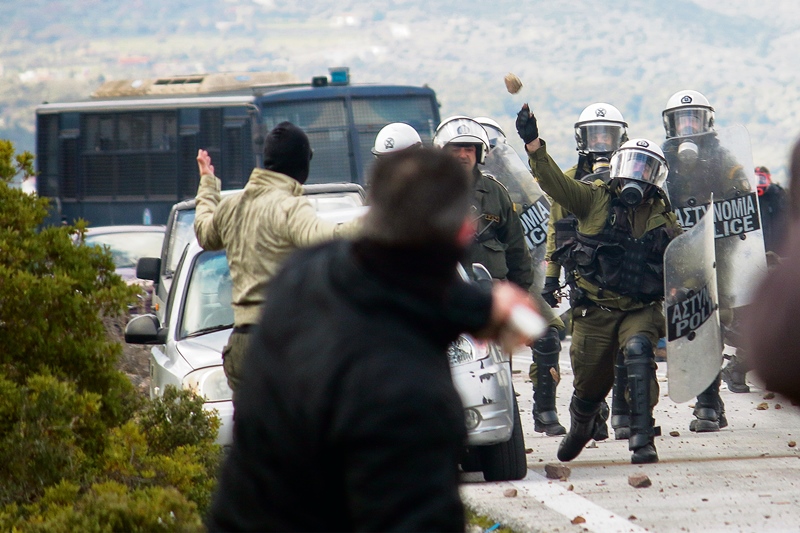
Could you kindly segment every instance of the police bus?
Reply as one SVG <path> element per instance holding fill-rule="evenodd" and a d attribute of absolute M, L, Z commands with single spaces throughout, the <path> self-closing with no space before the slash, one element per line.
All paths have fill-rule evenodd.
<path fill-rule="evenodd" d="M 223 189 L 243 188 L 253 167 L 261 165 L 264 135 L 278 123 L 288 120 L 307 132 L 314 153 L 308 183 L 350 182 L 365 185 L 365 177 L 374 156 L 369 151 L 379 130 L 388 123 L 399 121 L 410 123 L 426 143 L 430 141 L 440 118 L 435 92 L 427 87 L 350 83 L 349 70 L 343 66 L 304 84 L 288 73 L 224 73 L 137 80 L 118 80 L 104 83 L 88 100 L 69 103 L 46 103 L 36 108 L 37 194 L 52 199 L 51 223 L 68 222 L 84 217 L 93 226 L 127 224 L 165 224 L 172 204 L 195 196 L 199 180 L 196 159 L 198 148 L 208 150 Z"/>

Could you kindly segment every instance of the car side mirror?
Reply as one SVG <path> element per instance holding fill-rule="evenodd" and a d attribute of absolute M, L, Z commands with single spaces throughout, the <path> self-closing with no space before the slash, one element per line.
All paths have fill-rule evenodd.
<path fill-rule="evenodd" d="M 157 282 L 160 271 L 161 262 L 161 258 L 143 257 L 138 259 L 136 267 L 136 277 L 142 279 Z"/>
<path fill-rule="evenodd" d="M 472 276 L 475 281 L 479 286 L 488 290 L 491 290 L 493 284 L 493 280 L 487 268 L 483 265 L 479 263 L 472 263 Z"/>
<path fill-rule="evenodd" d="M 158 318 L 155 315 L 149 314 L 134 317 L 126 326 L 124 336 L 125 342 L 131 344 L 165 344 L 167 337 L 167 328 L 161 328 Z"/>

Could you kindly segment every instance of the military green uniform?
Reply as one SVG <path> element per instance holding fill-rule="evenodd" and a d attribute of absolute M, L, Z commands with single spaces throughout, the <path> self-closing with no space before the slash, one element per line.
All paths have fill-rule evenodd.
<path fill-rule="evenodd" d="M 659 338 L 665 335 L 665 321 L 663 313 L 663 269 L 660 281 L 660 297 L 656 286 L 659 277 L 651 271 L 645 285 L 627 287 L 623 284 L 601 283 L 586 273 L 575 270 L 575 284 L 583 295 L 573 308 L 573 333 L 570 354 L 574 375 L 574 392 L 571 410 L 574 425 L 576 416 L 573 407 L 593 422 L 602 402 L 613 386 L 615 356 L 619 351 L 635 345 L 637 350 L 643 346 L 651 352 Z M 548 154 L 543 140 L 541 148 L 529 155 L 531 167 L 543 190 L 577 218 L 577 232 L 590 242 L 592 236 L 606 235 L 609 227 L 626 227 L 631 245 L 658 240 L 662 262 L 665 242 L 681 231 L 674 215 L 659 196 L 652 197 L 635 208 L 620 208 L 616 194 L 611 186 L 596 182 L 590 184 L 567 178 Z M 637 397 L 631 404 L 646 402 L 651 408 L 658 402 L 658 386 L 655 376 L 655 361 L 650 357 L 636 360 L 637 365 L 646 362 L 652 369 L 647 372 L 634 372 L 634 384 L 629 384 L 629 392 Z M 600 259 L 599 247 L 593 250 L 585 246 L 581 251 L 587 254 L 584 266 L 593 264 Z M 643 420 L 631 421 L 631 450 L 643 446 L 641 439 L 636 438 L 634 425 Z M 652 445 L 653 427 L 651 417 L 641 433 Z M 638 375 L 648 380 L 650 385 L 641 382 Z M 616 248 L 625 251 L 625 245 Z M 614 265 L 619 269 L 627 265 Z M 626 354 L 626 366 L 630 362 Z"/>
<path fill-rule="evenodd" d="M 473 196 L 474 215 L 477 219 L 477 233 L 476 242 L 468 249 L 465 264 L 480 263 L 485 266 L 493 278 L 511 281 L 525 290 L 529 290 L 533 282 L 532 261 L 524 237 L 522 225 L 507 191 L 504 186 L 491 176 L 481 173 L 476 167 L 473 172 L 474 179 Z"/>

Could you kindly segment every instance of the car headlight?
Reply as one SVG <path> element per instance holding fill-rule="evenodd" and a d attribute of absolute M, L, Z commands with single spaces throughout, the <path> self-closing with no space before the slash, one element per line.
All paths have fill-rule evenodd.
<path fill-rule="evenodd" d="M 222 366 L 218 366 L 200 369 L 192 372 L 186 375 L 183 380 L 183 387 L 192 390 L 197 394 L 204 397 L 209 402 L 226 401 L 231 400 L 233 395 L 232 391 L 228 385 L 226 376 Z"/>
<path fill-rule="evenodd" d="M 485 343 L 478 344 L 466 335 L 460 335 L 458 339 L 448 346 L 448 357 L 451 366 L 460 365 L 482 359 L 489 356 Z"/>

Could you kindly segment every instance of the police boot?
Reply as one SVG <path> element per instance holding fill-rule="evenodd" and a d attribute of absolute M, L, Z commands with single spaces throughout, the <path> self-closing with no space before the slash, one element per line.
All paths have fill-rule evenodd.
<path fill-rule="evenodd" d="M 699 432 L 716 432 L 728 425 L 724 409 L 724 404 L 719 394 L 721 377 L 719 374 L 714 380 L 697 398 L 693 414 L 697 419 L 690 422 L 690 431 Z"/>
<path fill-rule="evenodd" d="M 610 413 L 610 409 L 606 401 L 601 401 L 601 407 L 595 422 L 595 430 L 592 438 L 597 441 L 607 440 L 609 436 L 607 423 Z"/>
<path fill-rule="evenodd" d="M 721 376 L 730 391 L 736 393 L 745 393 L 750 392 L 750 388 L 746 383 L 745 379 L 747 370 L 741 357 L 735 355 L 731 355 L 728 363 L 721 372 Z"/>
<path fill-rule="evenodd" d="M 537 340 L 533 346 L 533 356 L 536 367 L 536 376 L 533 395 L 533 407 L 534 431 L 551 436 L 563 435 L 567 430 L 559 422 L 555 404 L 557 383 L 554 375 L 558 376 L 558 365 L 561 346 L 558 328 L 551 326 L 543 337 Z"/>
<path fill-rule="evenodd" d="M 655 434 L 650 395 L 651 387 L 654 377 L 654 355 L 651 342 L 644 335 L 634 335 L 627 342 L 625 348 L 627 356 L 626 362 L 628 395 L 630 399 L 630 427 L 629 448 L 632 452 L 631 462 L 635 464 L 652 463 L 658 462 L 658 457 L 654 442 Z"/>
<path fill-rule="evenodd" d="M 602 402 L 594 402 L 580 399 L 573 394 L 570 405 L 571 425 L 569 433 L 565 436 L 558 448 L 557 457 L 560 461 L 570 461 L 578 456 L 588 442 L 592 439 L 596 429 L 596 419 L 601 408 Z"/>
<path fill-rule="evenodd" d="M 612 392 L 611 425 L 614 430 L 616 440 L 627 440 L 630 436 L 630 409 L 626 397 L 626 392 L 628 380 L 627 376 L 627 372 L 622 351 L 618 351 L 614 369 L 614 382 Z"/>

